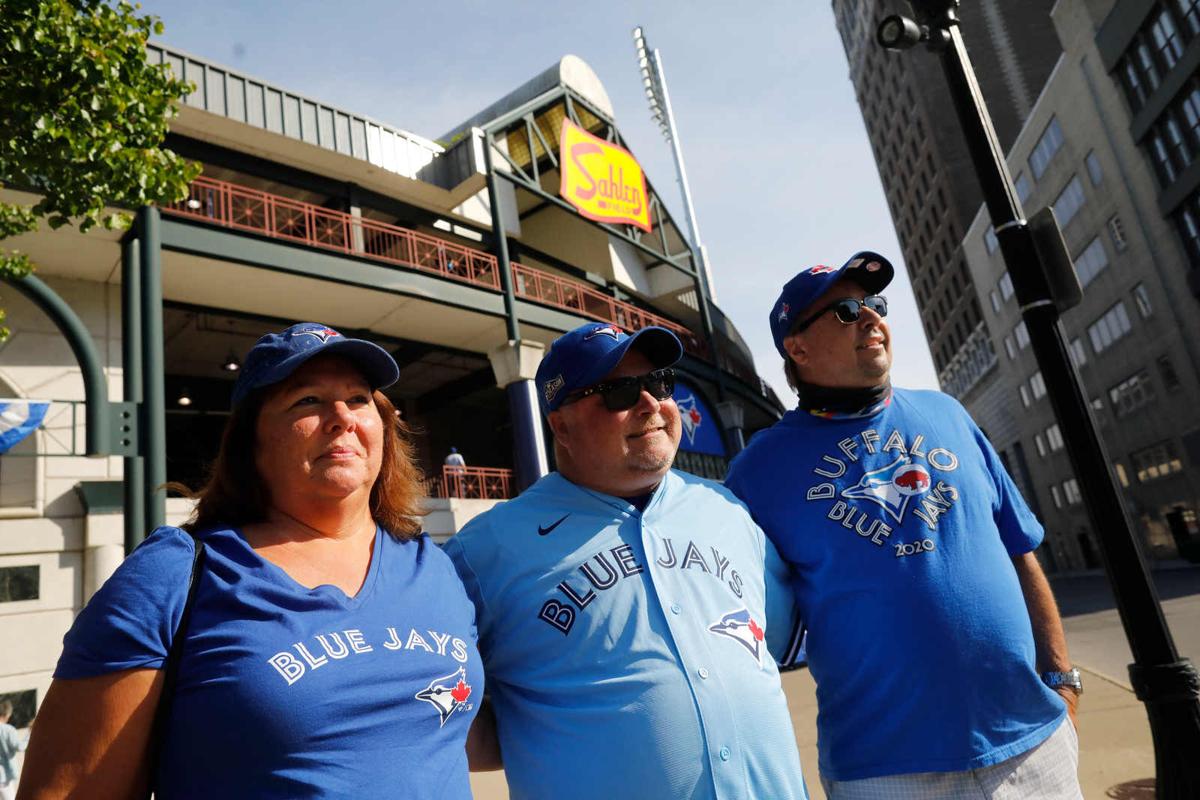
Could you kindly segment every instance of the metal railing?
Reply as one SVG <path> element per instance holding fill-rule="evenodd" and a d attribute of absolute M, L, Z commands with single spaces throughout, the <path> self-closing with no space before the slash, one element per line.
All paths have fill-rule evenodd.
<path fill-rule="evenodd" d="M 428 496 L 438 498 L 489 499 L 503 500 L 511 498 L 514 484 L 513 470 L 500 468 L 444 466 L 441 476 L 428 479 L 426 485 Z"/>
<path fill-rule="evenodd" d="M 187 198 L 163 207 L 164 212 L 188 218 L 423 271 L 496 291 L 502 289 L 497 260 L 492 254 L 398 226 L 367 219 L 224 181 L 199 176 L 193 181 Z M 514 292 L 517 297 L 614 324 L 629 331 L 655 324 L 677 333 L 688 352 L 706 360 L 710 359 L 704 339 L 682 325 L 608 295 L 584 283 L 515 263 L 511 264 Z"/>

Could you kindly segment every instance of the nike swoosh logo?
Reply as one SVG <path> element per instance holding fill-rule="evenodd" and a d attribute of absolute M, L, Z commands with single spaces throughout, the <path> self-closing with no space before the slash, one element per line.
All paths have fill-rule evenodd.
<path fill-rule="evenodd" d="M 550 533 L 568 517 L 571 514 L 569 513 L 547 527 L 538 526 L 538 531 L 539 535 L 544 536 Z"/>

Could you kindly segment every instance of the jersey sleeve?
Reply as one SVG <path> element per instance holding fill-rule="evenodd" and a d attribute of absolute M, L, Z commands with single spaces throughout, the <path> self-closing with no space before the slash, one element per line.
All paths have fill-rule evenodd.
<path fill-rule="evenodd" d="M 86 678 L 133 668 L 161 669 L 182 615 L 190 582 L 195 544 L 191 536 L 178 528 L 158 528 L 126 559 L 87 603 L 64 638 L 64 647 L 54 673 L 56 679 Z"/>
<path fill-rule="evenodd" d="M 487 605 L 480 584 L 479 577 L 468 558 L 467 549 L 462 545 L 461 532 L 442 544 L 443 552 L 448 556 L 468 596 L 475 608 L 475 628 L 481 650 L 487 637 Z"/>
<path fill-rule="evenodd" d="M 794 668 L 803 664 L 803 654 L 802 643 L 805 630 L 794 597 L 789 568 L 769 538 L 761 534 L 764 545 L 764 571 L 767 621 L 766 638 L 768 650 L 782 669 Z"/>
<path fill-rule="evenodd" d="M 993 505 L 994 518 L 1002 541 L 1010 557 L 1030 552 L 1039 546 L 1044 536 L 1044 530 L 1019 491 L 995 450 L 979 428 L 972 423 L 973 432 L 992 477 L 997 497 Z"/>

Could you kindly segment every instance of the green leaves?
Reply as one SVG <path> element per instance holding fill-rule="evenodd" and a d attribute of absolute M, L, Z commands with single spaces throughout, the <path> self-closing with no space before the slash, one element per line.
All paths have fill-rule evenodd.
<path fill-rule="evenodd" d="M 128 225 L 128 216 L 106 213 L 106 206 L 133 208 L 182 200 L 200 167 L 161 147 L 179 100 L 191 90 L 191 84 L 173 77 L 165 66 L 147 63 L 145 46 L 150 33 L 162 34 L 162 22 L 151 16 L 138 16 L 136 5 L 106 0 L 0 0 L 0 188 L 7 184 L 37 192 L 42 198 L 30 209 L 0 202 L 0 240 L 37 229 L 37 217 L 44 217 L 51 229 L 75 223 L 82 232 L 101 224 L 110 230 Z M 0 249 L 0 273 L 13 274 L 30 267 L 28 257 Z"/>

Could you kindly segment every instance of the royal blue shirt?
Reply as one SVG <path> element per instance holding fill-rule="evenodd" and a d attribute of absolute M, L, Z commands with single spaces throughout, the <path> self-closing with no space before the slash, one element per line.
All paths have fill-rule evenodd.
<path fill-rule="evenodd" d="M 263 798 L 356 797 L 471 798 L 464 740 L 483 692 L 484 678 L 475 643 L 474 610 L 447 557 L 425 536 L 401 543 L 379 529 L 365 582 L 353 598 L 329 584 L 308 589 L 254 552 L 236 530 L 225 529 L 199 533 L 208 553 L 197 589 L 157 777 L 160 798 L 258 797 Z M 129 669 L 162 667 L 184 606 L 194 551 L 193 537 L 176 528 L 159 528 L 129 556 L 85 607 L 66 636 L 55 678 L 83 678 Z"/>
<path fill-rule="evenodd" d="M 1033 550 L 1044 534 L 985 437 L 960 405 L 946 394 L 896 389 L 887 407 L 867 418 L 830 420 L 794 409 L 773 427 L 757 435 L 733 463 L 726 484 L 741 498 L 793 569 L 796 601 L 808 627 L 807 658 L 817 686 L 819 766 L 826 779 L 847 780 L 913 772 L 966 770 L 998 763 L 1032 748 L 1050 735 L 1064 717 L 1065 705 L 1038 677 L 1030 619 L 1011 557 Z"/>
<path fill-rule="evenodd" d="M 773 653 L 783 654 L 794 631 L 794 614 L 784 564 L 744 508 L 723 486 L 675 471 L 665 477 L 641 512 L 626 500 L 585 489 L 552 472 L 519 496 L 474 519 L 445 545 L 477 606 L 480 636 L 510 792 L 513 800 L 646 798 L 706 800 L 804 800 L 806 795 L 793 731 Z"/>

